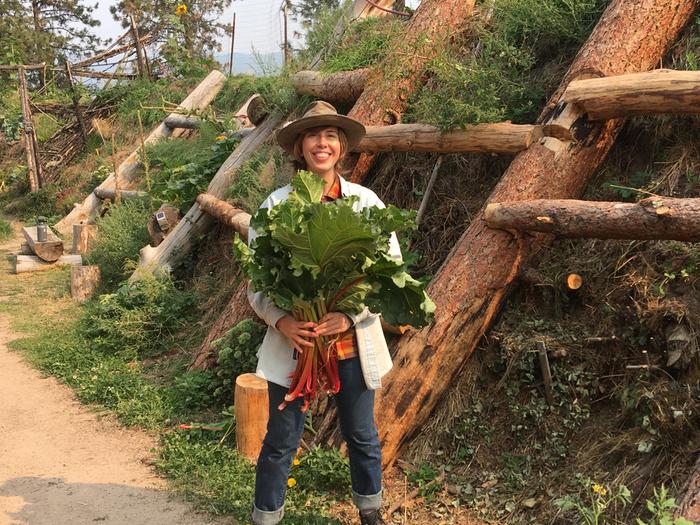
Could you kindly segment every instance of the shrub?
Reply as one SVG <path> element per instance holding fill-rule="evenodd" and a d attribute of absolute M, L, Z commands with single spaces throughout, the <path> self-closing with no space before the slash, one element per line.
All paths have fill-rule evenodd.
<path fill-rule="evenodd" d="M 149 243 L 149 239 L 146 226 L 150 214 L 150 210 L 145 202 L 132 200 L 111 207 L 108 214 L 97 219 L 98 233 L 95 243 L 86 259 L 89 264 L 97 264 L 101 267 L 103 285 L 111 290 L 130 273 L 125 266 L 130 261 L 137 261 L 140 248 Z"/>
<path fill-rule="evenodd" d="M 192 294 L 178 290 L 170 278 L 164 277 L 156 277 L 146 274 L 136 281 L 123 283 L 114 293 L 101 295 L 97 300 L 89 303 L 82 321 L 82 327 L 86 335 L 92 342 L 94 348 L 104 353 L 121 354 L 134 357 L 156 355 L 167 349 L 177 331 L 182 328 L 190 317 L 193 300 Z"/>
<path fill-rule="evenodd" d="M 189 411 L 196 411 L 210 406 L 215 399 L 214 393 L 215 383 L 215 377 L 213 371 L 203 370 L 188 371 L 173 378 L 173 385 L 169 389 L 171 399 L 175 410 L 179 413 L 185 413 Z"/>
<path fill-rule="evenodd" d="M 345 495 L 350 491 L 350 475 L 348 459 L 341 454 L 337 448 L 326 449 L 316 446 L 300 458 L 299 465 L 291 472 L 298 484 L 306 489 L 317 491 L 331 491 Z"/>

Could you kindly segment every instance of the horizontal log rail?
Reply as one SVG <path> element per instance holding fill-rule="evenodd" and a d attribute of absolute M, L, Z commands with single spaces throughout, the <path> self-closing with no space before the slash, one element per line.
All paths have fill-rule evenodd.
<path fill-rule="evenodd" d="M 240 234 L 243 239 L 247 241 L 248 236 L 248 232 L 251 215 L 241 209 L 236 208 L 227 202 L 219 199 L 211 194 L 204 193 L 197 196 L 196 201 L 199 205 L 202 211 L 218 220 L 222 224 L 233 227 L 236 232 Z"/>
<path fill-rule="evenodd" d="M 513 154 L 526 149 L 534 142 L 542 138 L 542 127 L 532 125 L 519 125 L 508 123 L 470 125 L 464 128 L 444 131 L 434 126 L 425 124 L 398 124 L 387 126 L 366 126 L 367 133 L 355 150 L 365 152 L 409 151 L 418 152 L 452 153 L 475 152 Z"/>
<path fill-rule="evenodd" d="M 202 124 L 203 120 L 196 117 L 185 116 L 185 115 L 172 114 L 165 118 L 164 123 L 169 127 L 174 129 L 178 128 L 187 129 L 198 129 Z"/>
<path fill-rule="evenodd" d="M 309 95 L 336 103 L 354 103 L 363 92 L 370 73 L 370 68 L 363 68 L 357 70 L 326 74 L 316 71 L 307 70 L 298 72 L 292 76 L 292 83 L 297 93 Z"/>
<path fill-rule="evenodd" d="M 0 65 L 0 71 L 10 71 L 18 69 L 19 67 L 23 67 L 26 70 L 33 70 L 42 69 L 46 67 L 46 63 L 38 63 L 34 64 L 29 64 L 23 65 L 25 64 L 9 65 Z"/>
<path fill-rule="evenodd" d="M 602 202 L 560 199 L 549 200 L 545 199 L 493 203 L 486 206 L 484 217 L 487 225 L 492 228 L 511 230 L 520 230 L 549 233 L 568 238 L 624 239 L 637 240 L 673 240 L 693 242 L 700 242 L 700 198 L 681 199 L 652 196 L 635 203 L 613 202 Z"/>
<path fill-rule="evenodd" d="M 681 71 L 661 69 L 648 72 L 572 81 L 567 87 L 562 99 L 565 102 L 581 106 L 588 115 L 588 119 L 597 121 L 636 115 L 645 115 L 667 113 L 694 114 L 700 113 L 700 71 Z"/>
<path fill-rule="evenodd" d="M 97 198 L 104 200 L 110 200 L 115 201 L 117 192 L 115 188 L 104 188 L 98 187 L 93 190 L 93 192 Z M 147 192 L 131 190 L 120 190 L 119 193 L 121 199 L 130 199 L 145 198 L 148 194 Z"/>
<path fill-rule="evenodd" d="M 71 71 L 74 76 L 89 78 L 106 79 L 121 79 L 132 80 L 138 78 L 138 74 L 122 73 L 110 73 L 86 70 L 80 69 L 76 69 Z M 58 71 L 64 71 L 59 69 L 55 69 Z"/>

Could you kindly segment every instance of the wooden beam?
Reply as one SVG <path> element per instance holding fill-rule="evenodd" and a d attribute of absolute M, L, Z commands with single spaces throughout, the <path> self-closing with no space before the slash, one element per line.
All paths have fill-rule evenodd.
<path fill-rule="evenodd" d="M 203 121 L 200 118 L 183 115 L 175 114 L 171 114 L 163 121 L 167 126 L 174 129 L 178 128 L 187 129 L 197 129 L 201 126 Z"/>
<path fill-rule="evenodd" d="M 615 76 L 577 80 L 571 82 L 564 93 L 562 101 L 581 106 L 590 120 L 598 121 L 630 116 L 672 113 L 689 114 L 700 114 L 700 71 L 677 71 L 664 69 L 654 71 Z"/>
<path fill-rule="evenodd" d="M 248 231 L 251 215 L 241 209 L 236 208 L 227 202 L 219 199 L 212 195 L 205 193 L 197 196 L 196 201 L 204 212 L 215 218 L 221 223 L 231 227 L 240 234 L 243 239 L 247 241 L 248 235 Z"/>
<path fill-rule="evenodd" d="M 24 146 L 27 159 L 29 183 L 31 192 L 37 192 L 43 185 L 43 180 L 38 145 L 35 130 L 33 124 L 31 110 L 29 100 L 24 66 L 19 66 L 18 71 L 18 83 L 20 103 L 23 121 L 23 132 Z"/>
<path fill-rule="evenodd" d="M 37 226 L 28 226 L 22 228 L 22 232 L 31 251 L 34 254 L 44 261 L 51 262 L 58 260 L 63 253 L 63 241 L 50 231 L 47 232 L 47 237 L 46 241 L 38 241 Z"/>
<path fill-rule="evenodd" d="M 648 197 L 636 203 L 583 201 L 579 200 L 538 200 L 490 203 L 484 210 L 484 219 L 489 227 L 510 230 L 520 230 L 550 233 L 561 237 L 578 238 L 661 240 L 675 240 L 693 242 L 700 242 L 700 198 L 679 199 L 663 197 Z"/>
<path fill-rule="evenodd" d="M 221 72 L 214 70 L 191 92 L 179 106 L 178 111 L 183 113 L 195 109 L 200 110 L 208 106 L 223 87 L 226 77 Z M 82 203 L 78 204 L 70 213 L 55 225 L 58 232 L 68 236 L 71 232 L 73 224 L 88 223 L 93 221 L 102 202 L 92 191 Z M 140 177 L 139 169 L 142 164 L 140 158 L 140 145 L 117 168 L 120 190 L 133 189 L 137 184 Z M 176 136 L 171 128 L 163 122 L 154 129 L 145 140 L 146 145 L 152 143 L 172 135 Z M 99 189 L 115 189 L 115 177 L 112 173 L 107 179 L 98 186 Z"/>
<path fill-rule="evenodd" d="M 79 104 L 79 97 L 76 91 L 74 84 L 70 63 L 66 59 L 65 63 L 66 71 L 66 76 L 69 86 L 73 108 L 81 131 L 81 135 L 84 145 L 87 140 L 88 133 L 83 114 Z"/>
<path fill-rule="evenodd" d="M 116 201 L 116 193 L 117 193 L 115 188 L 102 188 L 98 187 L 93 190 L 94 195 L 103 200 L 109 200 Z M 144 198 L 148 196 L 148 193 L 143 191 L 123 190 L 120 189 L 119 194 L 121 199 L 129 199 Z"/>
<path fill-rule="evenodd" d="M 25 71 L 32 70 L 44 69 L 46 66 L 46 64 L 42 62 L 43 63 L 29 64 L 5 65 L 0 65 L 0 71 L 9 71 L 18 70 L 21 66 Z"/>
<path fill-rule="evenodd" d="M 553 236 L 546 235 L 518 236 L 488 227 L 481 213 L 476 214 L 429 285 L 428 292 L 436 303 L 435 320 L 431 326 L 402 336 L 395 349 L 394 367 L 383 380 L 383 388 L 377 391 L 377 420 L 384 464 L 393 464 L 402 445 L 414 435 L 431 415 L 446 389 L 453 385 L 457 375 L 499 313 L 521 266 L 530 262 Z M 577 143 L 546 138 L 517 155 L 486 202 L 496 202 L 545 198 L 575 198 L 580 195 L 613 144 L 623 122 L 615 120 L 599 125 L 587 124 L 581 114 L 563 114 L 560 99 L 566 87 L 574 79 L 597 72 L 600 77 L 643 71 L 655 67 L 690 19 L 698 6 L 698 0 L 612 0 L 574 61 L 538 123 L 570 121 L 577 135 Z"/>
<path fill-rule="evenodd" d="M 335 103 L 346 104 L 354 103 L 364 90 L 370 71 L 369 67 L 356 70 L 340 72 L 328 75 L 317 71 L 300 71 L 293 75 L 291 79 L 296 91 L 301 94 L 305 94 Z"/>
<path fill-rule="evenodd" d="M 493 153 L 514 154 L 526 149 L 534 142 L 542 137 L 541 126 L 525 125 L 517 125 L 509 123 L 497 123 L 493 124 L 480 124 L 467 126 L 463 129 L 443 131 L 434 126 L 423 124 L 398 124 L 387 126 L 366 126 L 367 133 L 355 150 L 373 153 L 391 151 L 404 151 L 446 153 L 480 152 Z"/>
<path fill-rule="evenodd" d="M 36 256 L 28 255 L 17 255 L 15 259 L 15 273 L 27 273 L 52 269 L 59 266 L 71 265 L 82 265 L 82 257 L 79 255 L 64 255 L 54 262 L 50 263 L 43 260 Z"/>

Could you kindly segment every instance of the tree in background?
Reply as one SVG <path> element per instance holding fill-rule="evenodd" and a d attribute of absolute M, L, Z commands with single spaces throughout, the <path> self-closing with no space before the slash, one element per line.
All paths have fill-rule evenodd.
<path fill-rule="evenodd" d="M 310 26 L 318 17 L 322 11 L 335 8 L 340 4 L 339 0 L 298 0 L 291 3 L 291 11 L 296 20 L 298 20 L 306 27 Z"/>
<path fill-rule="evenodd" d="M 225 9 L 231 4 L 231 0 L 121 0 L 117 5 L 109 8 L 115 20 L 121 21 L 123 27 L 129 27 L 129 15 L 133 14 L 136 18 L 141 36 L 155 32 L 159 37 L 159 53 L 174 70 L 181 74 L 187 74 L 190 69 L 200 64 L 213 60 L 213 52 L 220 48 L 218 41 L 219 37 L 230 33 L 230 28 L 226 22 L 218 22 Z"/>

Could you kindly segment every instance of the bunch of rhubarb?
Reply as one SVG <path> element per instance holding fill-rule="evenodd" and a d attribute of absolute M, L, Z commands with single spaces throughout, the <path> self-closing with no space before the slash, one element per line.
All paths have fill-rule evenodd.
<path fill-rule="evenodd" d="M 250 226 L 255 229 L 257 235 L 248 247 L 236 236 L 234 250 L 255 290 L 264 293 L 279 307 L 290 312 L 297 320 L 318 322 L 328 310 L 359 314 L 366 306 L 373 312 L 380 313 L 388 324 L 420 327 L 430 323 L 435 306 L 425 292 L 425 283 L 410 276 L 403 261 L 389 255 L 389 240 L 392 233 L 415 229 L 415 213 L 391 206 L 360 209 L 356 197 L 352 196 L 321 204 L 324 181 L 311 172 L 299 171 L 292 180 L 293 190 L 285 201 L 270 209 L 261 208 L 251 220 Z M 336 338 L 318 337 L 299 357 L 288 394 L 280 408 L 299 397 L 304 397 L 302 410 L 306 410 L 320 389 L 333 393 L 339 391 Z"/>

